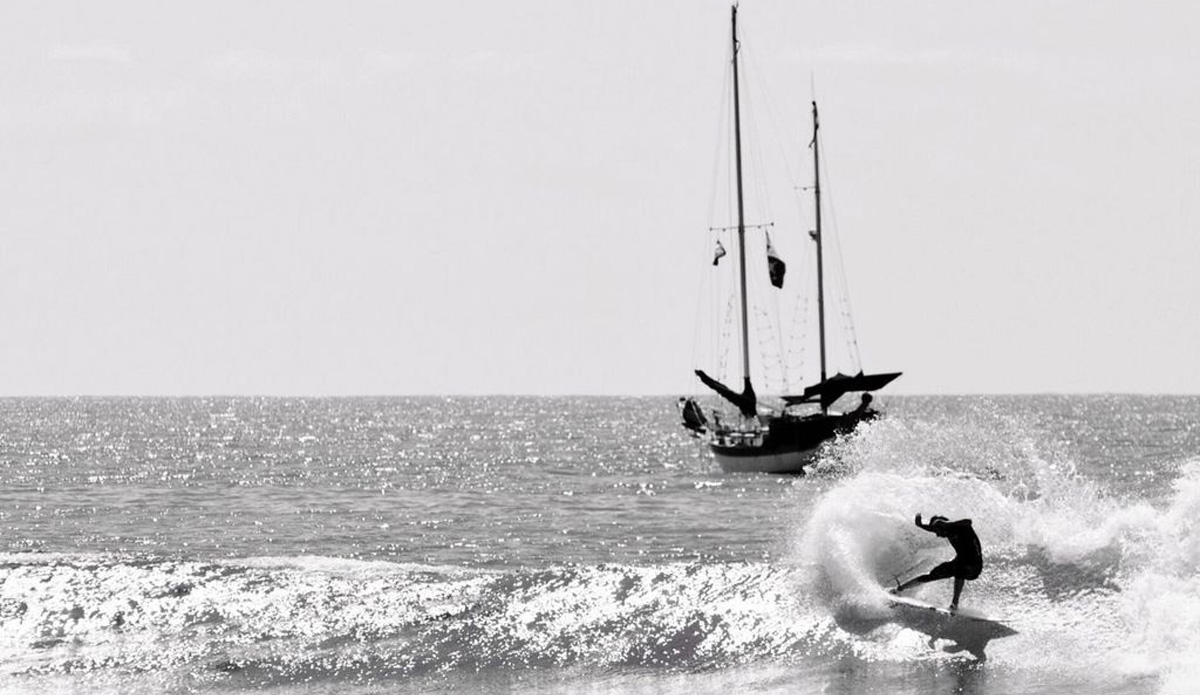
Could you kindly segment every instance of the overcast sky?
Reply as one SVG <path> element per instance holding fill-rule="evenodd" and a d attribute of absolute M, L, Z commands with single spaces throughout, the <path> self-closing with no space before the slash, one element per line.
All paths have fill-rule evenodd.
<path fill-rule="evenodd" d="M 692 390 L 697 281 L 705 261 L 728 40 L 728 4 L 711 1 L 367 2 L 16 3 L 0 25 L 0 395 L 143 394 L 666 394 Z M 859 342 L 867 371 L 905 371 L 893 393 L 1200 392 L 1200 52 L 1195 48 L 1200 6 L 1190 2 L 810 2 L 747 0 L 740 5 L 744 41 L 773 109 L 803 149 L 815 84 Z"/>

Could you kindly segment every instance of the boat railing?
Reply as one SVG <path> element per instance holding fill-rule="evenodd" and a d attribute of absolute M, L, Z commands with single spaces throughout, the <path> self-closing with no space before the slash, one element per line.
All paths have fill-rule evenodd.
<path fill-rule="evenodd" d="M 761 447 L 765 438 L 769 432 L 769 424 L 753 418 L 753 420 L 742 420 L 734 424 L 726 420 L 718 420 L 717 425 L 710 429 L 712 442 L 720 446 L 729 447 Z"/>

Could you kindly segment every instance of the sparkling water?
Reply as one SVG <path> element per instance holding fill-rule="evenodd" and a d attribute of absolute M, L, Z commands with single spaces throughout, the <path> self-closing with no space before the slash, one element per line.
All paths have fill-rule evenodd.
<path fill-rule="evenodd" d="M 826 447 L 808 475 L 723 474 L 702 445 L 679 427 L 673 398 L 354 398 L 350 399 L 158 398 L 0 399 L 0 692 L 363 693 L 514 692 L 1187 693 L 1200 673 L 1200 401 L 1196 396 L 888 397 L 887 416 Z M 915 513 L 972 518 L 985 550 L 985 572 L 964 591 L 962 605 L 1004 621 L 1018 634 L 989 641 L 976 653 L 897 619 L 879 591 L 951 557 L 949 545 L 911 523 Z M 937 581 L 909 593 L 939 606 L 949 603 L 951 585 Z"/>

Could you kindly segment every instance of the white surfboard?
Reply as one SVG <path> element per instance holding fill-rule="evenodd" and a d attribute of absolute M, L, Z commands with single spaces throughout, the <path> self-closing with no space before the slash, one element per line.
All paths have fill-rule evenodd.
<path fill-rule="evenodd" d="M 928 618 L 947 625 L 957 623 L 963 625 L 976 624 L 979 628 L 984 629 L 993 637 L 998 637 L 1016 634 L 1015 630 L 998 620 L 992 619 L 977 611 L 961 608 L 954 611 L 911 598 L 887 593 L 886 600 L 899 615 L 906 617 L 914 617 L 927 616 Z"/>
<path fill-rule="evenodd" d="M 977 620 L 990 620 L 985 616 L 969 609 L 959 609 L 955 611 L 951 611 L 947 608 L 936 606 L 916 599 L 888 593 L 887 599 L 892 606 L 906 606 L 935 612 L 949 618 L 959 618 Z"/>

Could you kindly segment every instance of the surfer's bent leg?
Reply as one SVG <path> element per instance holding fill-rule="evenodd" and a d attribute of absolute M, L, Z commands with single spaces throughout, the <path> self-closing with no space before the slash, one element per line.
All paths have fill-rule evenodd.
<path fill-rule="evenodd" d="M 916 584 L 945 579 L 952 577 L 956 575 L 956 564 L 953 560 L 941 564 L 935 567 L 929 573 L 914 578 L 902 584 L 893 591 L 898 594 Z"/>
<path fill-rule="evenodd" d="M 980 575 L 982 570 L 982 563 L 974 564 L 963 563 L 956 569 L 955 574 L 954 592 L 950 608 L 951 611 L 956 611 L 958 607 L 960 596 L 965 585 L 965 581 L 977 579 Z"/>

